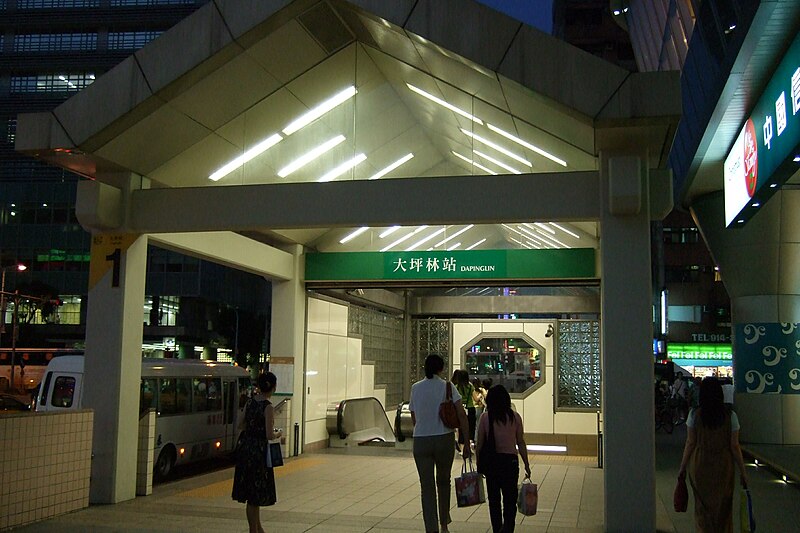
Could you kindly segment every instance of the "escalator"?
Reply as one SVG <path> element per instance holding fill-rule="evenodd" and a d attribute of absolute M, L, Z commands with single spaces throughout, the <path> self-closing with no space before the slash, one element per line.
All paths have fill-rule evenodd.
<path fill-rule="evenodd" d="M 394 431 L 383 407 L 378 399 L 373 397 L 348 399 L 332 403 L 327 407 L 326 425 L 329 436 L 329 445 L 334 448 L 371 445 L 376 446 L 394 446 L 396 439 Z"/>

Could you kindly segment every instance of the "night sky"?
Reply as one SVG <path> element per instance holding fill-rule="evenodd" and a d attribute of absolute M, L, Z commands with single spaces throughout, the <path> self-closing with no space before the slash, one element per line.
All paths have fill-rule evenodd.
<path fill-rule="evenodd" d="M 552 0 L 476 0 L 479 2 L 548 33 L 552 33 Z"/>

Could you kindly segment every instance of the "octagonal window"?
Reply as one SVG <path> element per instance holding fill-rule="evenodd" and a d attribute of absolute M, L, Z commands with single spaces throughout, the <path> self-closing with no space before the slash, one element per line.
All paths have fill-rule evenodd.
<path fill-rule="evenodd" d="M 513 395 L 526 395 L 544 382 L 544 361 L 545 351 L 543 347 L 524 334 L 518 332 L 509 334 L 497 333 L 481 335 L 463 348 L 463 360 L 471 379 L 490 380 L 492 385 L 502 385 Z"/>

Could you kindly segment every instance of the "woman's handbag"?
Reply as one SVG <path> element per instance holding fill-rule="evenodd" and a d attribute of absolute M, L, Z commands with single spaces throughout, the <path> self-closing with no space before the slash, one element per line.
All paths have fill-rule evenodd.
<path fill-rule="evenodd" d="M 478 472 L 474 470 L 471 459 L 469 461 L 469 469 L 467 469 L 467 460 L 464 459 L 461 476 L 455 479 L 455 484 L 457 503 L 457 507 L 465 507 L 478 505 L 486 501 L 485 493 L 482 476 Z"/>
<path fill-rule="evenodd" d="M 268 442 L 266 452 L 266 466 L 269 468 L 273 468 L 281 466 L 284 464 L 282 454 L 281 446 L 279 442 Z"/>
<path fill-rule="evenodd" d="M 445 426 L 452 429 L 457 429 L 460 425 L 456 407 L 452 400 L 452 384 L 449 382 L 446 383 L 446 399 L 440 404 L 439 411 L 439 416 Z"/>
<path fill-rule="evenodd" d="M 686 512 L 688 507 L 688 491 L 686 483 L 685 474 L 677 476 L 678 477 L 673 497 L 674 512 Z"/>
<path fill-rule="evenodd" d="M 741 533 L 752 533 L 756 532 L 756 523 L 754 518 L 751 494 L 748 489 L 744 489 L 741 491 L 740 502 L 740 529 Z"/>
<path fill-rule="evenodd" d="M 519 512 L 523 515 L 528 516 L 532 516 L 536 514 L 538 505 L 538 486 L 531 481 L 530 477 L 525 476 L 519 489 L 517 507 Z"/>

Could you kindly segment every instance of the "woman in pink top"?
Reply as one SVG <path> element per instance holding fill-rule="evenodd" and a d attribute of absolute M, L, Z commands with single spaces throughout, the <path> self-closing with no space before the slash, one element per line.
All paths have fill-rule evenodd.
<path fill-rule="evenodd" d="M 491 453 L 493 445 L 494 453 L 486 460 L 491 460 L 492 465 L 485 474 L 490 517 L 493 533 L 514 531 L 518 489 L 519 465 L 517 453 L 522 457 L 527 478 L 531 475 L 526 446 L 523 436 L 522 418 L 511 409 L 511 400 L 508 392 L 501 384 L 490 388 L 485 401 L 486 409 L 480 420 L 477 430 L 476 452 L 479 470 L 481 470 L 482 450 L 484 446 L 489 447 L 484 451 Z M 501 510 L 501 493 L 503 502 Z"/>

